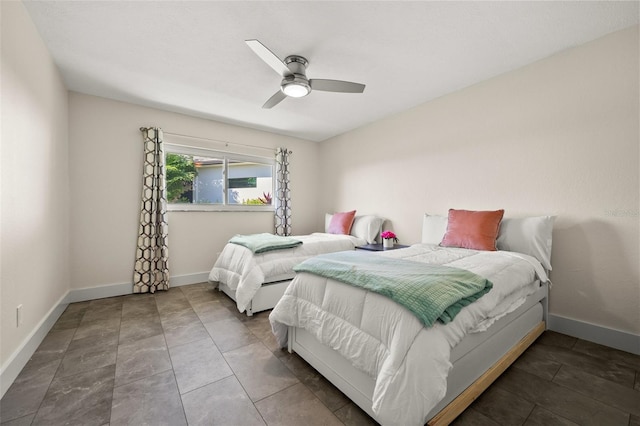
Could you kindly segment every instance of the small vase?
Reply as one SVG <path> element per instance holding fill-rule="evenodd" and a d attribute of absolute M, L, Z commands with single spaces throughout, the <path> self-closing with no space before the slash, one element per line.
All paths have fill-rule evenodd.
<path fill-rule="evenodd" d="M 389 239 L 383 239 L 383 247 L 384 249 L 393 248 L 394 246 L 394 240 L 391 238 L 387 238 Z"/>

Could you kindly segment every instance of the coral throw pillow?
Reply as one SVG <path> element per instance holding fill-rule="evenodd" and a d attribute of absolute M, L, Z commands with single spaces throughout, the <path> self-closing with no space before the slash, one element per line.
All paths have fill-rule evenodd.
<path fill-rule="evenodd" d="M 496 241 L 501 221 L 504 214 L 504 210 L 490 211 L 476 211 L 458 210 L 450 209 L 448 215 L 447 230 L 440 245 L 446 247 L 456 247 L 479 250 L 496 251 Z"/>
<path fill-rule="evenodd" d="M 354 211 L 339 213 L 334 213 L 331 219 L 327 232 L 333 234 L 342 234 L 349 235 L 355 216 L 356 212 L 354 209 Z"/>

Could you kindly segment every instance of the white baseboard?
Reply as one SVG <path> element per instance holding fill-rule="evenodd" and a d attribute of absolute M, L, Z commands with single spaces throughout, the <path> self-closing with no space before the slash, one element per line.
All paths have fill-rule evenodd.
<path fill-rule="evenodd" d="M 129 282 L 105 285 L 102 286 L 69 290 L 47 314 L 23 342 L 21 346 L 15 351 L 0 371 L 0 398 L 4 395 L 48 333 L 70 303 L 131 294 L 133 285 Z M 186 275 L 174 276 L 170 278 L 170 286 L 174 287 L 207 282 L 209 272 L 202 272 Z"/>
<path fill-rule="evenodd" d="M 208 281 L 209 271 L 203 272 L 190 274 L 186 275 L 174 276 L 170 278 L 170 286 L 175 287 L 200 283 L 204 283 Z"/>
<path fill-rule="evenodd" d="M 57 304 L 53 307 L 28 336 L 2 367 L 0 374 L 0 398 L 4 395 L 31 357 L 68 305 L 65 301 L 66 295 L 61 297 Z"/>
<path fill-rule="evenodd" d="M 71 303 L 89 300 L 125 295 L 133 293 L 133 284 L 130 282 L 126 283 L 122 283 L 105 285 L 97 287 L 92 287 L 77 289 L 71 289 L 68 294 L 65 303 Z M 170 277 L 170 287 L 176 287 L 205 282 L 207 282 L 209 272 L 203 272 Z"/>
<path fill-rule="evenodd" d="M 558 332 L 582 339 L 635 354 L 640 355 L 640 335 L 638 335 L 609 328 L 552 314 L 549 314 L 549 329 Z"/>

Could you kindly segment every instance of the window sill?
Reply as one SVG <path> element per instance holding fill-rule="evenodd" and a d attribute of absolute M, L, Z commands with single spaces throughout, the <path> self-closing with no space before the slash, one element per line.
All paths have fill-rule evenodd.
<path fill-rule="evenodd" d="M 177 204 L 168 204 L 167 211 L 170 212 L 272 212 L 272 214 L 275 210 L 274 206 L 270 205 L 265 206 L 249 205 L 222 205 L 200 204 L 185 205 Z"/>

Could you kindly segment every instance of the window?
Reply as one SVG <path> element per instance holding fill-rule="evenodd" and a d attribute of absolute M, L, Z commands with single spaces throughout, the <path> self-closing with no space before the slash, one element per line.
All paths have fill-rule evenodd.
<path fill-rule="evenodd" d="M 274 160 L 269 158 L 255 157 L 204 149 L 165 144 L 166 187 L 169 210 L 196 210 L 203 211 L 244 210 L 273 211 L 272 196 L 274 190 Z"/>

